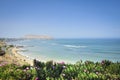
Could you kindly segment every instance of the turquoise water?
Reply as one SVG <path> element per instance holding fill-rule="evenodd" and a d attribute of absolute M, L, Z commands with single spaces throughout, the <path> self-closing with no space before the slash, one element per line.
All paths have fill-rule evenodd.
<path fill-rule="evenodd" d="M 34 58 L 39 59 L 43 61 L 46 60 L 63 61 L 70 63 L 74 63 L 80 60 L 87 61 L 85 60 L 90 60 L 96 62 L 96 61 L 100 61 L 105 59 L 110 60 L 116 62 L 116 61 L 120 61 L 120 39 L 56 39 L 52 40 L 26 40 L 14 42 L 13 43 L 17 45 L 22 45 L 26 46 L 23 48 L 27 50 L 26 52 L 21 52 L 21 54 L 23 54 L 32 58 Z"/>

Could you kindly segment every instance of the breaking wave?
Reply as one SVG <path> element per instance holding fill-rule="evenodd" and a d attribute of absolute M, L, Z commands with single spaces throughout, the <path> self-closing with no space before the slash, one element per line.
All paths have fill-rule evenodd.
<path fill-rule="evenodd" d="M 65 47 L 72 48 L 86 48 L 88 46 L 84 46 L 78 45 L 79 46 L 75 45 L 64 45 Z"/>

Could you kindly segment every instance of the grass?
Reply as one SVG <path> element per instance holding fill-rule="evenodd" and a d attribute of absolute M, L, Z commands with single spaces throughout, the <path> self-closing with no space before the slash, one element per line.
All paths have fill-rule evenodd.
<path fill-rule="evenodd" d="M 101 61 L 103 62 L 96 62 L 96 63 L 89 61 L 84 62 L 80 61 L 75 64 L 65 64 L 64 62 L 60 63 L 53 63 L 53 61 L 49 61 L 45 63 L 37 61 L 34 62 L 34 66 L 32 67 L 28 65 L 19 66 L 19 65 L 12 64 L 8 64 L 4 62 L 0 62 L 0 80 L 120 80 L 120 63 L 118 62 L 114 63 L 110 61 L 106 60 Z"/>

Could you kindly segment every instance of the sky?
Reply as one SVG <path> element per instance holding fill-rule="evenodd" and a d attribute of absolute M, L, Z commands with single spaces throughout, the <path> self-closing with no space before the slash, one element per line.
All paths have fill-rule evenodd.
<path fill-rule="evenodd" d="M 0 0 L 0 37 L 16 37 L 18 38 L 28 34 L 41 35 L 49 35 L 54 37 L 55 38 L 120 38 L 120 0 Z"/>

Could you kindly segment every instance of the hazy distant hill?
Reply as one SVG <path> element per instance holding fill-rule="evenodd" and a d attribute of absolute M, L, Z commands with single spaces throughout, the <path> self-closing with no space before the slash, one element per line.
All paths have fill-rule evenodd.
<path fill-rule="evenodd" d="M 53 39 L 53 37 L 46 35 L 25 35 L 24 38 L 31 39 Z"/>

